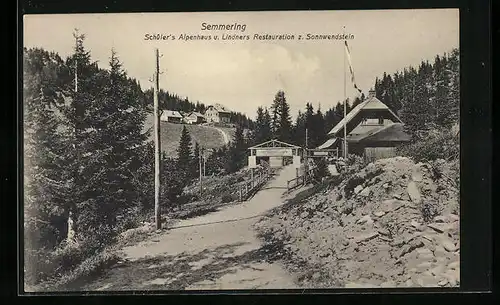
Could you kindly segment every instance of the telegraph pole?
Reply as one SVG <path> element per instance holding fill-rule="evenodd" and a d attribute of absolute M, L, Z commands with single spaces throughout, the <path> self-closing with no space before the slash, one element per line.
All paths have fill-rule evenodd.
<path fill-rule="evenodd" d="M 200 149 L 199 160 L 199 173 L 200 191 L 200 198 L 201 198 L 203 191 L 202 181 L 203 173 L 203 153 L 204 150 L 202 146 Z"/>
<path fill-rule="evenodd" d="M 158 96 L 159 86 L 159 53 L 158 49 L 155 49 L 156 65 L 154 77 L 154 131 L 155 153 L 155 222 L 157 230 L 161 229 L 161 221 L 160 198 L 160 156 L 161 150 L 160 141 L 160 117 Z"/>
<path fill-rule="evenodd" d="M 343 128 L 344 134 L 344 158 L 347 158 L 347 141 L 346 136 L 347 138 L 346 123 L 347 108 L 346 89 L 346 51 L 348 50 L 344 50 L 343 55 L 344 53 L 344 64 L 344 68 L 343 72 L 344 80 L 344 124 Z M 344 38 L 345 36 L 345 25 L 343 28 Z"/>
<path fill-rule="evenodd" d="M 306 183 L 308 176 L 308 138 L 308 130 L 306 127 L 305 134 L 305 148 L 304 152 L 305 156 L 304 161 L 304 185 L 306 185 Z"/>

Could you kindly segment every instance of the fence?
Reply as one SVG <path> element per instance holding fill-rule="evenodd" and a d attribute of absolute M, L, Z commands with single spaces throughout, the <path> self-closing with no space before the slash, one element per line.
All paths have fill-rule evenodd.
<path fill-rule="evenodd" d="M 364 150 L 364 158 L 366 162 L 372 162 L 379 159 L 388 158 L 393 157 L 397 155 L 394 147 L 366 147 Z"/>
<path fill-rule="evenodd" d="M 266 184 L 269 179 L 274 175 L 275 169 L 271 168 L 267 162 L 261 160 L 261 164 L 263 169 L 257 172 L 255 176 L 251 179 L 247 181 L 242 182 L 238 187 L 239 198 L 239 202 L 247 200 L 251 196 L 257 192 L 262 186 Z"/>
<path fill-rule="evenodd" d="M 305 184 L 306 181 L 307 183 L 307 177 L 311 177 L 314 173 L 315 167 L 311 167 L 307 172 L 307 175 L 304 174 L 291 180 L 287 181 L 287 190 L 290 191 Z"/>

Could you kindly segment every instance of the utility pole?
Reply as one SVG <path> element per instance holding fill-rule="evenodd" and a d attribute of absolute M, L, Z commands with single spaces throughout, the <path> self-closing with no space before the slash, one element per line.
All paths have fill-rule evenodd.
<path fill-rule="evenodd" d="M 305 134 L 305 146 L 304 155 L 305 153 L 304 162 L 304 185 L 306 185 L 306 183 L 308 176 L 308 169 L 309 171 L 308 164 L 308 130 L 306 127 Z"/>
<path fill-rule="evenodd" d="M 158 96 L 159 86 L 159 53 L 158 49 L 155 49 L 156 64 L 154 78 L 154 131 L 155 153 L 155 222 L 157 230 L 161 229 L 161 221 L 160 198 L 160 156 L 161 150 L 160 141 L 160 117 Z"/>
<path fill-rule="evenodd" d="M 206 177 L 206 157 L 204 153 L 205 152 L 202 152 L 203 164 L 203 177 Z"/>
<path fill-rule="evenodd" d="M 346 51 L 348 50 L 344 50 L 344 58 L 343 62 L 344 66 L 343 74 L 344 82 L 344 124 L 343 128 L 344 134 L 344 158 L 347 158 L 347 141 L 346 136 L 347 138 L 346 123 L 347 107 L 346 88 Z M 345 35 L 345 27 L 344 25 L 343 29 L 344 37 Z"/>
<path fill-rule="evenodd" d="M 199 161 L 199 173 L 200 191 L 200 198 L 201 198 L 203 191 L 202 179 L 203 177 L 203 164 L 202 166 L 203 160 L 203 151 L 204 151 L 203 147 L 200 148 Z"/>
<path fill-rule="evenodd" d="M 85 38 L 84 34 L 79 35 L 77 28 L 73 34 L 75 41 L 75 47 L 74 80 L 74 86 L 75 96 L 78 91 L 78 58 L 79 46 L 80 42 Z M 73 147 L 76 151 L 78 160 L 80 159 L 80 154 L 78 149 L 75 144 L 79 142 L 80 112 L 79 106 L 77 100 L 75 100 L 75 118 L 76 120 L 74 130 L 75 139 L 75 143 L 73 143 Z M 71 206 L 68 212 L 68 218 L 67 223 L 68 227 L 67 240 L 69 243 L 73 243 L 75 239 L 75 231 L 73 217 L 73 206 Z M 79 180 L 79 169 L 78 166 L 75 170 L 75 182 L 78 186 L 80 182 L 76 182 Z"/>

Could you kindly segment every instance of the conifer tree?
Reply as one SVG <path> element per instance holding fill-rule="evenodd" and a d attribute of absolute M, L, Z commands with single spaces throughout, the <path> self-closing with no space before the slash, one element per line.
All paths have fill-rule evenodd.
<path fill-rule="evenodd" d="M 263 108 L 259 106 L 257 109 L 257 116 L 255 125 L 255 139 L 254 137 L 255 144 L 258 144 L 267 141 L 271 139 L 271 123 L 270 116 L 268 110 Z"/>
<path fill-rule="evenodd" d="M 180 139 L 179 146 L 177 150 L 177 165 L 179 169 L 185 171 L 185 172 L 189 172 L 192 160 L 191 152 L 192 152 L 191 145 L 192 147 L 191 141 L 191 137 L 188 131 L 184 125 L 183 127 Z"/>

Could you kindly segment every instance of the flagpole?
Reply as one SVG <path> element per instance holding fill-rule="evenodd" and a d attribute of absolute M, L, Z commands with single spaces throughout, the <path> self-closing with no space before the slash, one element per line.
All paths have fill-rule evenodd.
<path fill-rule="evenodd" d="M 345 26 L 343 26 L 344 43 L 343 62 L 344 67 L 343 71 L 344 83 L 344 124 L 343 128 L 344 132 L 344 158 L 347 158 L 347 143 L 346 136 L 347 138 L 346 125 L 347 105 L 346 92 L 346 72 L 345 74 L 346 68 L 345 69 L 346 63 L 346 57 L 345 42 L 346 44 L 345 35 Z"/>

